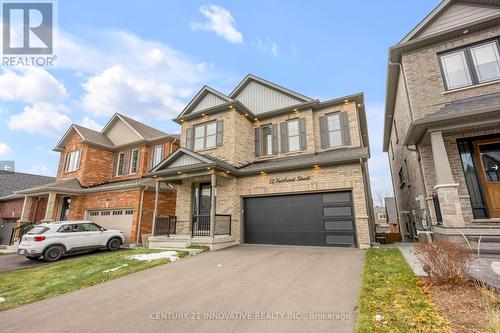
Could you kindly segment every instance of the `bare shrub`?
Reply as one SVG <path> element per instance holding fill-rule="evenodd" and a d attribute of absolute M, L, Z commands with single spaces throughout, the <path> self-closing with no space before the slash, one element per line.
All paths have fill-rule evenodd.
<path fill-rule="evenodd" d="M 416 247 L 416 254 L 424 269 L 433 284 L 463 284 L 469 282 L 468 263 L 471 258 L 471 254 L 468 249 L 456 243 L 446 240 L 439 240 L 432 243 L 419 243 Z"/>

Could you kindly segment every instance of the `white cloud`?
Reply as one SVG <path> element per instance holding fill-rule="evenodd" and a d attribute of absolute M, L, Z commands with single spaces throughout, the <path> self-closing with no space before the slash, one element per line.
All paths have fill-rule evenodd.
<path fill-rule="evenodd" d="M 21 130 L 31 134 L 42 134 L 56 137 L 64 133 L 71 124 L 71 120 L 67 114 L 68 112 L 67 108 L 62 105 L 54 105 L 49 103 L 39 102 L 40 103 L 35 103 L 31 106 L 25 106 L 23 113 L 12 115 L 7 123 L 10 130 Z"/>
<path fill-rule="evenodd" d="M 86 116 L 85 116 L 83 120 L 80 124 L 81 126 L 92 129 L 97 131 L 101 131 L 103 128 L 103 126 L 99 124 L 92 119 Z"/>
<path fill-rule="evenodd" d="M 278 56 L 278 45 L 274 42 L 268 38 L 267 39 L 263 41 L 260 37 L 257 37 L 256 41 L 252 42 L 252 46 L 266 53 L 269 53 L 273 55 L 273 57 L 277 58 Z"/>
<path fill-rule="evenodd" d="M 222 37 L 231 43 L 243 43 L 243 34 L 237 30 L 235 26 L 235 20 L 228 10 L 221 6 L 209 4 L 211 5 L 202 5 L 198 11 L 209 20 L 203 23 L 197 22 L 191 23 L 190 27 L 193 30 L 201 30 L 210 31 Z"/>
<path fill-rule="evenodd" d="M 0 100 L 8 101 L 29 102 L 48 102 L 61 101 L 67 98 L 68 94 L 63 84 L 62 84 L 44 69 L 37 67 L 29 67 L 17 69 L 4 69 L 0 77 Z"/>
<path fill-rule="evenodd" d="M 6 143 L 0 142 L 0 156 L 4 156 L 7 155 L 12 154 L 12 150 Z"/>
<path fill-rule="evenodd" d="M 178 114 L 184 106 L 183 101 L 199 88 L 200 84 L 210 79 L 214 65 L 190 60 L 189 57 L 163 44 L 157 42 L 144 40 L 130 34 L 122 32 L 111 32 L 101 34 L 108 43 L 108 53 L 114 62 L 101 71 L 94 73 L 82 84 L 84 94 L 81 99 L 81 105 L 84 110 L 98 116 L 109 115 L 118 112 L 141 118 L 169 119 Z"/>

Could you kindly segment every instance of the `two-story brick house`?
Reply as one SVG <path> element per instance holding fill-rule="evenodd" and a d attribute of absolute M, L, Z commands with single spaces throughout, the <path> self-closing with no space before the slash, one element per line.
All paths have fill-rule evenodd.
<path fill-rule="evenodd" d="M 445 0 L 433 11 L 399 43 L 390 49 L 389 56 L 385 118 L 384 149 L 388 153 L 400 221 L 407 239 L 415 238 L 419 230 L 432 230 L 437 238 L 445 237 L 459 239 L 463 233 L 475 241 L 481 235 L 500 235 L 500 5 L 499 1 L 477 0 Z"/>
<path fill-rule="evenodd" d="M 142 243 L 141 234 L 146 235 L 151 233 L 155 195 L 155 184 L 151 179 L 143 178 L 144 174 L 177 149 L 179 145 L 178 135 L 170 135 L 120 114 L 115 114 L 101 132 L 73 124 L 67 131 L 54 149 L 60 156 L 56 182 L 16 192 L 25 196 L 24 205 L 20 223 L 31 221 L 29 212 L 36 207 L 43 207 L 43 221 L 66 220 L 91 220 L 104 227 L 124 231 L 127 243 Z M 175 215 L 175 189 L 163 183 L 156 198 L 160 203 L 160 213 L 164 215 Z"/>
<path fill-rule="evenodd" d="M 176 225 L 168 227 L 156 225 L 156 230 L 163 229 L 165 235 L 150 237 L 150 246 L 168 245 L 185 246 L 192 243 L 205 244 L 214 249 L 242 243 L 369 247 L 372 239 L 372 206 L 367 165 L 369 146 L 363 95 L 359 94 L 320 102 L 252 75 L 248 75 L 228 96 L 208 87 L 204 86 L 178 117 L 173 120 L 182 126 L 181 147 L 152 170 L 147 176 L 154 177 L 158 184 L 169 183 L 177 188 Z"/>

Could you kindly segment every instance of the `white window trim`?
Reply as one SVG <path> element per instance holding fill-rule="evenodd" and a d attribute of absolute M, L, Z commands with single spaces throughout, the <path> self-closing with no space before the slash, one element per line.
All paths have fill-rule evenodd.
<path fill-rule="evenodd" d="M 137 174 L 137 173 L 139 170 L 140 161 L 139 158 L 139 148 L 135 148 L 131 150 L 130 158 L 130 162 L 129 173 L 130 175 Z M 136 167 L 136 171 L 134 172 L 132 172 L 133 162 L 134 152 L 137 152 L 137 158 Z"/>
<path fill-rule="evenodd" d="M 193 148 L 195 151 L 199 151 L 207 149 L 212 149 L 217 147 L 217 121 L 214 120 L 206 123 L 195 125 L 193 128 Z M 215 125 L 215 130 L 214 134 L 210 135 L 214 137 L 214 145 L 212 146 L 207 146 L 207 127 L 212 124 Z M 203 146 L 200 148 L 196 148 L 196 129 L 199 128 L 203 128 L 203 135 L 199 137 L 197 138 L 199 139 L 203 139 Z"/>
<path fill-rule="evenodd" d="M 300 125 L 299 118 L 295 118 L 297 119 L 292 119 L 287 121 L 288 141 L 288 152 L 296 152 L 301 150 L 300 143 Z M 297 134 L 295 135 L 290 135 L 290 124 L 292 123 L 296 123 L 297 125 Z M 291 138 L 293 137 L 297 137 L 298 141 L 298 145 L 297 149 L 291 149 Z"/>
<path fill-rule="evenodd" d="M 334 111 L 336 112 L 329 113 L 325 115 L 326 119 L 325 118 L 326 122 L 327 132 L 328 138 L 329 148 L 336 148 L 344 146 L 343 141 L 342 125 L 341 120 L 342 122 L 341 115 L 341 111 Z M 332 132 L 339 132 L 340 134 L 340 142 L 338 145 L 334 145 L 331 140 L 330 135 Z M 336 117 L 338 118 L 339 128 L 337 129 L 331 129 L 329 123 L 329 118 L 331 117 Z"/>
<path fill-rule="evenodd" d="M 74 172 L 78 170 L 80 166 L 81 150 L 79 149 L 77 150 L 71 151 L 67 153 L 66 154 L 64 164 L 64 173 L 69 173 Z M 70 169 L 70 165 L 74 165 L 74 169 Z M 75 159 L 73 160 L 72 161 L 72 156 L 77 156 L 73 158 Z"/>
<path fill-rule="evenodd" d="M 115 175 L 116 177 L 120 176 L 124 176 L 125 174 L 125 172 L 124 167 L 122 171 L 124 173 L 120 174 L 119 175 L 120 165 L 120 157 L 123 153 L 124 158 L 123 159 L 124 166 L 125 164 L 125 156 L 126 152 L 124 151 L 117 153 L 116 170 Z"/>
<path fill-rule="evenodd" d="M 163 144 L 157 144 L 159 145 L 155 145 L 153 149 L 152 163 L 152 167 L 154 167 L 158 165 L 163 159 L 164 152 L 164 148 Z M 158 161 L 156 160 L 157 156 L 157 154 L 156 154 L 158 147 L 161 151 L 161 153 Z"/>

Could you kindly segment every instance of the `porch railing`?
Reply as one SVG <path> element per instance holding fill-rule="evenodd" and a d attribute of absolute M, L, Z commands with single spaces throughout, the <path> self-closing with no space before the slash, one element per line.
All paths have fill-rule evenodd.
<path fill-rule="evenodd" d="M 192 232 L 192 236 L 210 236 L 210 215 L 193 215 Z M 231 235 L 231 215 L 215 214 L 215 222 L 214 235 Z"/>
<path fill-rule="evenodd" d="M 154 236 L 168 236 L 171 234 L 176 234 L 176 227 L 177 217 L 175 216 L 157 216 L 155 221 Z"/>
<path fill-rule="evenodd" d="M 227 215 L 217 214 L 215 217 L 215 235 L 231 235 L 231 215 Z"/>

